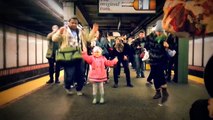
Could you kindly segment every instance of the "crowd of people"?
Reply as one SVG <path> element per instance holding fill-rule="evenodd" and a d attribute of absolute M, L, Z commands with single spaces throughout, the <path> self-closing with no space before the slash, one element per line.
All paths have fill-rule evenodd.
<path fill-rule="evenodd" d="M 64 87 L 67 94 L 73 94 L 74 85 L 78 96 L 84 95 L 83 94 L 82 90 L 85 83 L 92 83 L 92 92 L 93 98 L 92 103 L 95 104 L 97 103 L 104 104 L 104 83 L 109 82 L 109 67 L 113 67 L 113 75 L 114 83 L 113 88 L 118 88 L 118 84 L 121 72 L 121 63 L 123 67 L 126 79 L 126 87 L 134 87 L 132 84 L 130 74 L 130 62 L 132 68 L 136 73 L 136 78 L 145 78 L 144 70 L 145 62 L 149 63 L 151 68 L 147 80 L 147 85 L 154 85 L 156 92 L 152 99 L 158 99 L 162 97 L 162 101 L 168 98 L 169 94 L 167 90 L 167 83 L 172 81 L 176 83 L 178 82 L 177 76 L 178 50 L 178 37 L 170 33 L 165 34 L 165 32 L 162 27 L 162 21 L 160 20 L 156 21 L 155 29 L 150 34 L 146 36 L 144 31 L 140 31 L 137 38 L 133 40 L 133 37 L 124 35 L 120 37 L 116 37 L 114 40 L 110 39 L 99 30 L 99 26 L 96 22 L 89 34 L 84 31 L 77 28 L 78 22 L 77 17 L 69 18 L 68 24 L 59 28 L 56 24 L 52 26 L 52 32 L 47 35 L 47 40 L 49 41 L 48 48 L 46 55 L 49 65 L 49 75 L 50 79 L 45 83 L 49 84 L 54 83 L 59 84 L 60 67 L 64 67 Z M 201 99 L 194 102 L 190 111 L 190 120 L 201 119 L 212 119 L 212 107 L 213 100 L 210 98 L 205 100 Z M 206 66 L 204 79 L 206 87 L 211 97 L 212 97 L 212 90 L 210 86 L 212 77 L 211 72 L 213 56 L 211 58 Z M 144 60 L 145 53 L 149 53 L 149 57 L 147 61 Z M 57 58 L 62 52 L 64 59 Z M 174 75 L 172 80 L 171 70 L 174 69 Z M 98 100 L 98 94 L 100 94 L 100 100 Z M 55 74 L 55 80 L 54 77 L 54 72 Z"/>
<path fill-rule="evenodd" d="M 147 84 L 154 85 L 156 92 L 152 99 L 158 99 L 164 96 L 168 97 L 167 86 L 167 81 L 172 81 L 171 70 L 174 69 L 175 74 L 173 78 L 173 82 L 178 82 L 177 79 L 176 69 L 177 57 L 177 44 L 178 38 L 170 34 L 166 35 L 162 27 L 162 23 L 159 19 L 156 24 L 155 29 L 153 32 L 146 36 L 144 31 L 140 31 L 137 38 L 135 39 L 131 36 L 123 35 L 114 39 L 110 39 L 99 29 L 99 25 L 96 23 L 94 23 L 91 31 L 87 34 L 82 28 L 81 30 L 77 28 L 78 22 L 77 17 L 69 18 L 68 24 L 58 28 L 57 24 L 52 27 L 52 31 L 47 37 L 49 41 L 48 49 L 46 57 L 47 57 L 49 64 L 49 72 L 50 80 L 47 81 L 47 84 L 55 83 L 59 83 L 59 76 L 60 68 L 63 67 L 64 69 L 64 88 L 68 94 L 73 94 L 74 85 L 78 96 L 83 95 L 82 91 L 84 84 L 88 82 L 92 83 L 93 89 L 93 93 L 94 98 L 92 103 L 96 104 L 98 101 L 96 97 L 99 89 L 101 97 L 99 102 L 104 104 L 104 83 L 107 83 L 109 80 L 109 67 L 113 67 L 113 75 L 114 83 L 113 88 L 119 88 L 119 80 L 121 72 L 121 65 L 124 69 L 126 81 L 126 86 L 131 88 L 134 87 L 131 81 L 130 72 L 130 62 L 132 68 L 136 73 L 136 78 L 141 78 L 145 79 L 145 75 L 144 73 L 146 60 L 145 62 L 143 58 L 145 50 L 149 55 L 148 62 L 151 68 L 149 76 L 147 78 Z M 60 54 L 67 59 L 62 60 L 58 58 Z M 172 56 L 168 51 L 173 51 Z M 55 81 L 53 76 L 55 70 Z M 54 71 L 54 65 L 56 68 Z"/>

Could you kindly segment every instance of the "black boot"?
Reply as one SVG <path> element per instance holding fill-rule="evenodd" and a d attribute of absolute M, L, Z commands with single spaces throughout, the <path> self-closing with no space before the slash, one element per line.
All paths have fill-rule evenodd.
<path fill-rule="evenodd" d="M 160 90 L 156 90 L 156 93 L 153 97 L 153 99 L 157 99 L 161 98 L 161 94 Z"/>
<path fill-rule="evenodd" d="M 114 88 L 118 88 L 118 84 L 114 84 L 113 87 Z"/>
<path fill-rule="evenodd" d="M 162 88 L 162 96 L 163 96 L 161 100 L 161 104 L 165 103 L 168 99 L 169 93 L 168 95 L 167 88 Z"/>
<path fill-rule="evenodd" d="M 57 79 L 56 81 L 55 79 L 55 83 L 58 84 L 61 82 Z"/>
<path fill-rule="evenodd" d="M 54 82 L 51 78 L 50 80 L 47 81 L 46 84 L 50 84 Z"/>
<path fill-rule="evenodd" d="M 167 93 L 167 88 L 162 88 L 162 95 L 165 96 L 169 96 L 168 91 Z"/>

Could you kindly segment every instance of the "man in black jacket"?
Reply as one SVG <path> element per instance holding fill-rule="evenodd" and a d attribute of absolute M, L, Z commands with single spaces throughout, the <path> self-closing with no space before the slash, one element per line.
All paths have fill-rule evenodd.
<path fill-rule="evenodd" d="M 137 74 L 136 78 L 143 77 L 141 78 L 145 78 L 144 71 L 144 62 L 143 62 L 141 57 L 140 56 L 140 55 L 143 51 L 144 46 L 145 48 L 145 41 L 146 43 L 145 39 L 145 35 L 144 31 L 142 31 L 139 33 L 139 37 L 134 41 L 133 41 L 132 45 L 134 50 L 134 56 L 135 64 L 136 74 Z"/>

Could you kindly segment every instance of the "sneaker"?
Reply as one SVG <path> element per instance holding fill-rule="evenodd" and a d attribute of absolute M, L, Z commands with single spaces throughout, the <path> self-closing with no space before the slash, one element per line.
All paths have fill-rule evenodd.
<path fill-rule="evenodd" d="M 100 104 L 103 104 L 104 102 L 104 98 L 102 96 L 100 99 Z"/>
<path fill-rule="evenodd" d="M 59 84 L 60 82 L 61 81 L 57 80 L 56 79 L 55 84 Z"/>
<path fill-rule="evenodd" d="M 45 83 L 48 84 L 50 84 L 54 82 L 53 80 L 49 80 Z"/>
<path fill-rule="evenodd" d="M 149 87 L 153 85 L 153 82 L 149 81 L 147 81 L 146 83 L 146 87 L 147 86 Z"/>
<path fill-rule="evenodd" d="M 145 78 L 145 75 L 141 75 L 141 78 Z"/>
<path fill-rule="evenodd" d="M 131 84 L 128 84 L 127 87 L 135 87 Z"/>
<path fill-rule="evenodd" d="M 154 84 L 153 83 L 152 81 L 146 81 L 149 82 L 150 84 Z"/>
<path fill-rule="evenodd" d="M 110 80 L 108 78 L 107 81 L 104 82 L 104 84 L 108 84 Z"/>
<path fill-rule="evenodd" d="M 95 97 L 92 102 L 94 104 L 98 103 L 97 102 L 97 99 Z"/>
<path fill-rule="evenodd" d="M 65 89 L 66 92 L 68 92 L 66 93 L 70 95 L 74 93 L 70 90 L 72 89 Z"/>
<path fill-rule="evenodd" d="M 84 95 L 83 94 L 81 91 L 77 91 L 77 95 L 80 96 Z"/>
<path fill-rule="evenodd" d="M 136 78 L 140 78 L 140 75 L 137 75 Z"/>
<path fill-rule="evenodd" d="M 118 88 L 118 86 L 119 85 L 115 84 L 114 83 L 113 88 Z"/>

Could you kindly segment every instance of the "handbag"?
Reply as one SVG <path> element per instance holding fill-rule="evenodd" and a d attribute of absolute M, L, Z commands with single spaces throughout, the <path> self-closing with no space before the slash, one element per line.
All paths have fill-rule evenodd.
<path fill-rule="evenodd" d="M 149 53 L 145 48 L 144 53 L 144 55 L 142 59 L 142 61 L 146 61 L 149 60 Z"/>
<path fill-rule="evenodd" d="M 144 50 L 140 55 L 139 57 L 142 59 L 144 57 L 145 53 Z"/>
<path fill-rule="evenodd" d="M 79 47 L 74 47 L 68 46 L 62 49 L 57 50 L 56 53 L 56 61 L 70 61 L 78 59 L 81 59 L 82 58 L 81 54 L 80 49 Z"/>

